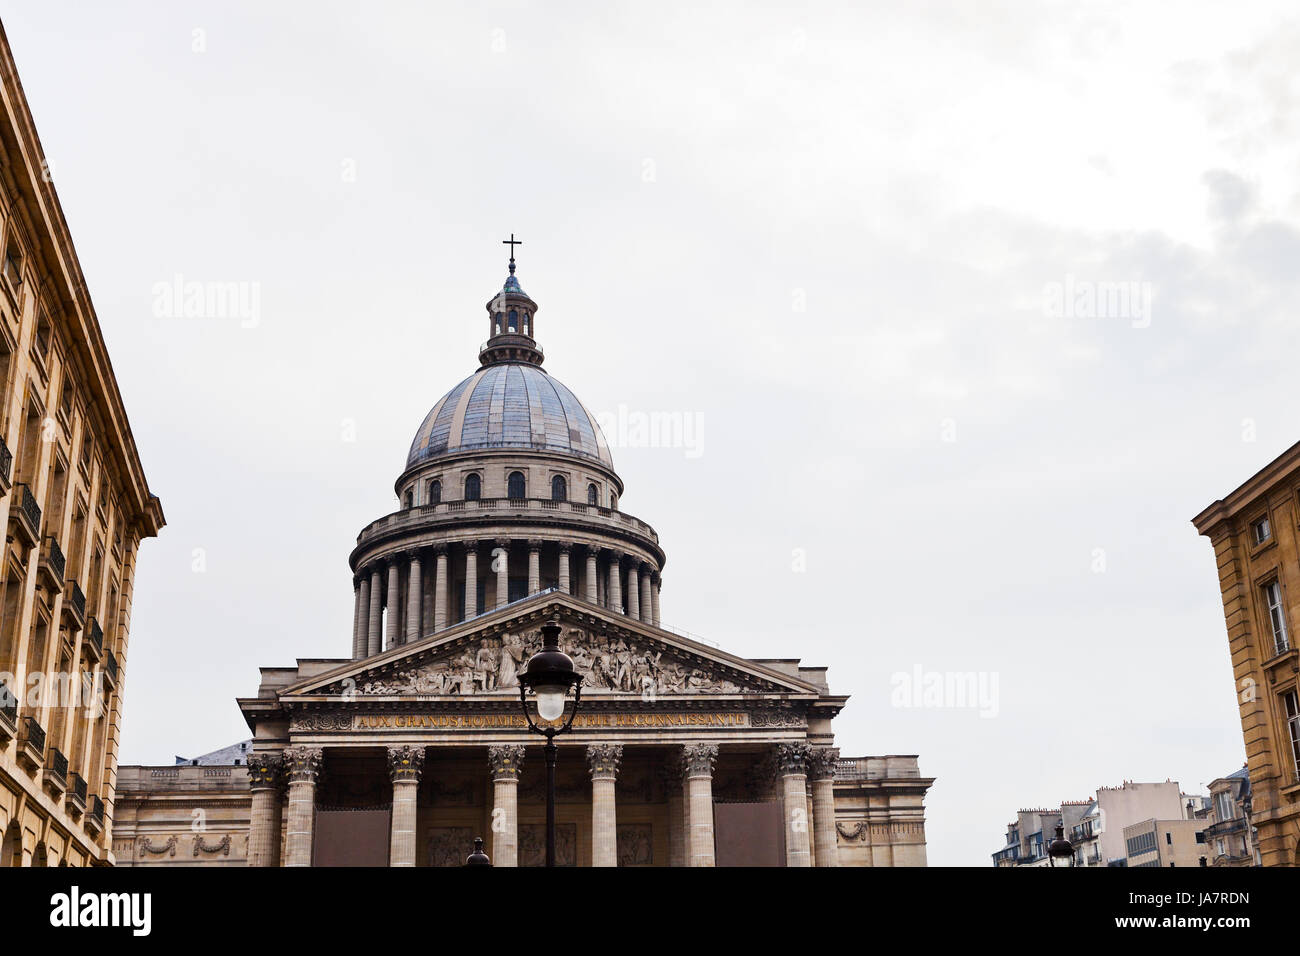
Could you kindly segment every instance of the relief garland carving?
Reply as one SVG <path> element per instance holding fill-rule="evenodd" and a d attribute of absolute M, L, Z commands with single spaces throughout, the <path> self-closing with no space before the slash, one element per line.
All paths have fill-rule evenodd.
<path fill-rule="evenodd" d="M 219 853 L 225 856 L 229 856 L 231 844 L 231 836 L 227 833 L 215 846 L 208 846 L 205 842 L 201 834 L 196 836 L 193 849 L 193 855 L 197 857 L 201 852 L 214 854 Z"/>
<path fill-rule="evenodd" d="M 147 836 L 143 837 L 139 842 L 141 853 L 150 853 L 158 855 L 166 855 L 174 857 L 178 841 L 177 836 L 173 835 L 163 845 L 156 847 L 152 844 L 151 838 Z"/>
<path fill-rule="evenodd" d="M 845 824 L 841 822 L 836 822 L 836 828 L 839 836 L 851 842 L 860 841 L 864 841 L 869 831 L 869 823 L 865 821 L 860 821 L 851 828 L 846 828 Z"/>
<path fill-rule="evenodd" d="M 665 650 L 656 651 L 642 643 L 571 627 L 566 629 L 561 645 L 584 678 L 584 689 L 638 694 L 650 700 L 660 695 L 715 693 L 734 694 L 759 692 L 725 678 L 716 677 Z M 540 629 L 485 638 L 449 656 L 364 682 L 356 691 L 363 695 L 466 695 L 518 688 L 518 674 L 541 645 Z M 319 729 L 345 729 L 324 726 Z"/>

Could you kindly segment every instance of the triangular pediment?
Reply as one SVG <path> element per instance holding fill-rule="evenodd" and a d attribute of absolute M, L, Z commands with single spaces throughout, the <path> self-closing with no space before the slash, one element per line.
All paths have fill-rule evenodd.
<path fill-rule="evenodd" d="M 552 592 L 532 596 L 500 610 L 457 625 L 431 637 L 347 664 L 288 686 L 279 692 L 279 699 L 370 699 L 468 697 L 491 698 L 518 697 L 518 675 L 531 655 L 541 647 L 541 626 L 553 617 L 561 623 L 560 643 L 583 675 L 582 699 L 715 697 L 736 695 L 817 697 L 820 688 L 760 663 L 736 657 L 710 646 L 588 604 L 568 595 Z"/>

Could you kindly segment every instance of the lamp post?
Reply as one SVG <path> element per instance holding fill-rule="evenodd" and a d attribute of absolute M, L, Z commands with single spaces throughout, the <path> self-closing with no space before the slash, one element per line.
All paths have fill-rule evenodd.
<path fill-rule="evenodd" d="M 546 736 L 547 793 L 546 834 L 546 867 L 555 867 L 555 770 L 557 751 L 553 737 L 570 729 L 579 705 L 582 676 L 576 671 L 572 659 L 560 650 L 558 640 L 561 628 L 558 619 L 552 619 L 542 626 L 543 648 L 530 658 L 519 678 L 521 703 L 530 731 Z M 573 706 L 565 718 L 569 691 L 573 691 Z M 535 700 L 537 715 L 535 719 L 529 704 L 530 693 Z"/>
<path fill-rule="evenodd" d="M 1056 827 L 1055 838 L 1048 846 L 1049 865 L 1053 867 L 1074 867 L 1075 863 L 1074 847 L 1064 836 L 1063 823 L 1058 823 Z"/>

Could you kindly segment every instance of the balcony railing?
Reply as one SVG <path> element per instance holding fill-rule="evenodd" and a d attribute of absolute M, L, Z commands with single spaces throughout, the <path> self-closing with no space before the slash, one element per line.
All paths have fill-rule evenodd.
<path fill-rule="evenodd" d="M 12 723 L 16 724 L 17 720 L 18 699 L 15 693 L 4 683 L 0 681 L 0 716 L 6 718 Z"/>
<path fill-rule="evenodd" d="M 86 614 L 86 598 L 77 581 L 70 579 L 66 583 L 66 595 L 63 607 L 64 611 L 71 619 L 76 629 L 80 629 L 84 626 Z"/>
<path fill-rule="evenodd" d="M 87 799 L 87 781 L 78 773 L 73 773 L 70 780 L 69 793 L 73 797 L 84 807 Z"/>
<path fill-rule="evenodd" d="M 88 827 L 98 830 L 102 830 L 104 825 L 104 805 L 100 796 L 96 795 L 92 795 L 89 799 L 88 811 L 86 815 L 86 820 Z"/>
<path fill-rule="evenodd" d="M 57 748 L 51 747 L 46 765 L 46 770 L 60 781 L 66 783 L 67 775 L 69 766 L 67 757 Z"/>
<path fill-rule="evenodd" d="M 104 671 L 107 678 L 115 687 L 117 683 L 119 671 L 119 666 L 117 658 L 113 651 L 110 648 L 105 655 Z"/>
<path fill-rule="evenodd" d="M 20 721 L 20 737 L 31 748 L 41 753 L 45 751 L 46 733 L 37 720 L 31 716 L 23 716 Z"/>
<path fill-rule="evenodd" d="M 22 530 L 26 538 L 26 545 L 33 545 L 39 542 L 41 511 L 29 486 L 23 482 L 14 486 L 13 497 L 11 505 L 11 520 L 16 527 Z"/>
<path fill-rule="evenodd" d="M 573 501 L 557 501 L 550 498 L 514 498 L 502 497 L 447 501 L 400 510 L 372 522 L 358 536 L 358 544 L 362 544 L 378 532 L 390 529 L 400 529 L 410 524 L 419 524 L 429 519 L 448 518 L 452 515 L 478 511 L 506 513 L 513 516 L 523 512 L 536 512 L 540 519 L 544 512 L 547 519 L 566 514 L 580 516 L 585 520 L 630 530 L 658 543 L 658 535 L 649 524 L 629 514 L 614 509 Z"/>
<path fill-rule="evenodd" d="M 0 485 L 7 491 L 10 486 L 11 488 L 12 476 L 13 455 L 3 438 L 0 438 Z"/>
<path fill-rule="evenodd" d="M 55 536 L 50 536 L 46 538 L 47 546 L 45 558 L 50 568 L 54 573 L 58 581 L 62 582 L 66 568 L 66 559 Z"/>
<path fill-rule="evenodd" d="M 103 631 L 97 620 L 91 618 L 84 632 L 86 640 L 94 652 L 97 658 L 102 656 L 103 652 Z"/>

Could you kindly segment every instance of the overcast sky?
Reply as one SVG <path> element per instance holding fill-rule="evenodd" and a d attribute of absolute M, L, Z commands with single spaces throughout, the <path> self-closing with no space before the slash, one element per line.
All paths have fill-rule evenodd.
<path fill-rule="evenodd" d="M 221 747 L 248 734 L 233 698 L 256 693 L 259 666 L 350 653 L 353 599 L 347 557 L 360 528 L 394 508 L 393 483 L 427 409 L 476 366 L 487 301 L 506 275 L 502 238 L 520 235 L 519 280 L 536 301 L 548 368 L 595 412 L 681 413 L 699 429 L 697 448 L 613 448 L 628 511 L 654 524 L 667 551 L 662 618 L 739 654 L 828 665 L 832 690 L 852 698 L 834 725 L 843 755 L 914 754 L 936 783 L 926 802 L 929 862 L 988 866 L 1016 809 L 1088 797 L 1098 786 L 1173 778 L 1192 791 L 1242 765 L 1244 753 L 1212 550 L 1188 521 L 1299 438 L 1294 307 L 1300 238 L 1300 30 L 1283 3 L 1194 4 L 852 3 L 5 3 L 0 11 L 91 289 L 151 487 L 163 500 L 168 526 L 142 549 L 132 620 L 122 762 L 155 764 Z M 916 671 L 996 677 L 995 707 L 899 707 L 893 675 Z M 157 285 L 240 281 L 258 299 L 252 319 L 157 315 Z M 1099 282 L 1133 294 L 1087 305 Z"/>

